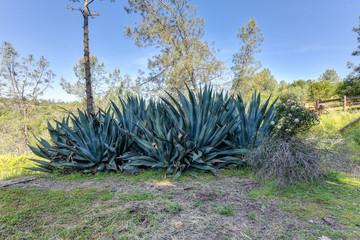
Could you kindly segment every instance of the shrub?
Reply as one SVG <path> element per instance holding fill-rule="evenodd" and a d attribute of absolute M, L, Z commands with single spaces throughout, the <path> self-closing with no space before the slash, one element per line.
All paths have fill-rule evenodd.
<path fill-rule="evenodd" d="M 282 89 L 280 87 L 278 92 L 280 101 L 282 102 L 286 102 L 288 99 L 296 101 L 306 101 L 308 98 L 308 91 L 309 87 L 305 82 L 305 84 L 301 86 L 299 85 L 289 85 Z"/>
<path fill-rule="evenodd" d="M 278 138 L 286 139 L 290 139 L 298 133 L 302 133 L 307 131 L 313 126 L 319 124 L 318 114 L 317 112 L 313 112 L 305 108 L 303 104 L 296 102 L 293 100 L 289 100 L 281 104 L 277 104 L 276 109 L 276 113 L 274 121 L 270 124 L 274 125 L 273 134 Z"/>
<path fill-rule="evenodd" d="M 311 142 L 301 139 L 294 139 L 286 141 L 279 139 L 274 139 L 270 140 L 268 139 L 261 144 L 261 145 L 250 152 L 246 158 L 249 164 L 254 171 L 257 177 L 261 180 L 265 180 L 269 179 L 274 181 L 281 186 L 287 186 L 299 183 L 305 183 L 317 181 L 321 179 L 322 159 L 324 156 L 324 151 L 319 148 L 315 142 Z"/>

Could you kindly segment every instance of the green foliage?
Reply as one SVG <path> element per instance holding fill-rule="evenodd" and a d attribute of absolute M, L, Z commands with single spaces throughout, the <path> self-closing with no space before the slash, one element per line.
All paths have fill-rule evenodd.
<path fill-rule="evenodd" d="M 319 80 L 321 80 L 329 82 L 333 84 L 339 83 L 341 80 L 340 76 L 337 73 L 334 69 L 328 69 L 320 76 Z"/>
<path fill-rule="evenodd" d="M 234 206 L 228 206 L 226 205 L 221 208 L 215 208 L 211 210 L 214 210 L 212 211 L 221 215 L 228 216 L 234 216 L 234 212 L 235 208 Z"/>
<path fill-rule="evenodd" d="M 234 72 L 235 76 L 232 87 L 232 93 L 240 93 L 244 95 L 251 91 L 252 79 L 254 76 L 256 71 L 261 67 L 261 63 L 255 60 L 254 55 L 255 54 L 261 51 L 260 46 L 263 41 L 263 35 L 254 18 L 250 18 L 246 25 L 242 25 L 237 36 L 240 40 L 240 48 L 238 52 L 233 55 L 233 64 L 232 71 Z"/>
<path fill-rule="evenodd" d="M 296 102 L 293 100 L 289 100 L 285 102 L 276 106 L 276 115 L 274 121 L 270 123 L 274 126 L 273 134 L 274 133 L 276 137 L 285 139 L 289 139 L 298 133 L 302 133 L 307 131 L 315 125 L 319 124 L 318 114 L 317 112 L 313 112 L 305 108 L 303 104 Z"/>
<path fill-rule="evenodd" d="M 267 68 L 266 68 L 255 74 L 255 76 L 254 76 L 250 86 L 250 91 L 253 92 L 257 91 L 262 93 L 263 94 L 271 95 L 277 88 L 277 82 L 275 78 L 271 73 L 271 71 Z"/>
<path fill-rule="evenodd" d="M 234 137 L 233 142 L 240 146 L 248 148 L 252 148 L 260 143 L 263 139 L 268 137 L 271 132 L 273 128 L 272 122 L 274 122 L 275 118 L 275 106 L 277 99 L 269 106 L 270 96 L 262 105 L 260 95 L 255 93 L 252 96 L 248 106 L 244 102 L 240 94 L 236 99 L 237 115 L 240 120 L 240 122 L 233 133 Z"/>
<path fill-rule="evenodd" d="M 42 95 L 47 88 L 51 85 L 55 76 L 56 76 L 49 68 L 50 63 L 42 56 L 37 61 L 32 54 L 25 58 L 19 59 L 20 55 L 13 47 L 11 43 L 4 41 L 0 49 L 0 55 L 1 59 L 0 64 L 0 85 L 3 96 L 14 98 L 21 109 L 22 110 L 36 100 L 38 96 Z"/>
<path fill-rule="evenodd" d="M 288 84 L 284 81 L 281 82 L 278 90 L 278 94 L 281 101 L 284 102 L 290 99 L 299 102 L 299 101 L 303 102 L 307 101 L 326 100 L 339 95 L 337 90 L 340 84 L 340 78 L 334 69 L 328 69 L 322 74 L 321 74 L 318 80 L 297 80 L 292 83 Z"/>
<path fill-rule="evenodd" d="M 37 148 L 29 146 L 35 155 L 50 160 L 50 162 L 32 159 L 34 162 L 38 163 L 40 168 L 29 168 L 33 170 L 51 171 L 55 168 L 71 169 L 75 169 L 86 172 L 94 172 L 101 171 L 105 172 L 118 170 L 121 168 L 124 156 L 123 156 L 129 149 L 132 142 L 129 137 L 114 120 L 111 115 L 109 109 L 106 113 L 100 110 L 94 115 L 85 114 L 78 109 L 78 117 L 71 113 L 68 118 L 64 118 L 61 122 L 56 121 L 56 125 L 55 129 L 49 122 L 48 125 L 49 133 L 55 146 L 52 146 L 47 140 L 40 138 Z M 73 127 L 71 128 L 69 124 L 69 118 Z"/>
<path fill-rule="evenodd" d="M 72 113 L 60 122 L 56 121 L 55 129 L 51 124 L 47 125 L 54 145 L 41 138 L 37 147 L 30 148 L 37 155 L 51 161 L 50 163 L 37 160 L 33 160 L 47 171 L 58 168 L 88 172 L 105 171 L 124 171 L 137 172 L 141 169 L 148 168 L 157 168 L 162 169 L 178 178 L 182 173 L 186 171 L 195 176 L 200 172 L 210 171 L 214 173 L 220 168 L 231 163 L 242 164 L 241 157 L 271 132 L 271 122 L 275 117 L 274 103 L 269 106 L 270 96 L 262 105 L 260 101 L 260 94 L 254 94 L 247 108 L 240 95 L 236 100 L 221 93 L 214 93 L 212 88 L 206 87 L 197 94 L 188 88 L 187 97 L 180 91 L 178 91 L 178 100 L 169 94 L 170 101 L 162 97 L 161 103 L 151 100 L 147 103 L 143 98 L 129 96 L 126 101 L 120 99 L 121 109 L 113 102 L 112 107 L 117 122 L 110 113 L 110 108 L 106 113 L 101 110 L 94 116 L 85 115 L 82 111 L 78 111 L 78 117 Z"/>
<path fill-rule="evenodd" d="M 214 49 L 207 41 L 203 41 L 204 31 L 204 20 L 196 15 L 196 7 L 190 5 L 188 0 L 167 0 L 161 1 L 139 0 L 128 0 L 128 5 L 126 9 L 128 13 L 139 13 L 142 17 L 140 22 L 136 22 L 134 26 L 127 26 L 126 31 L 126 35 L 133 40 L 138 47 L 156 46 L 161 52 L 148 60 L 148 68 L 150 72 L 149 76 L 142 79 L 142 82 L 149 83 L 149 88 L 155 90 L 165 90 L 171 93 L 176 93 L 176 89 L 180 89 L 185 90 L 185 83 L 198 93 L 198 84 L 205 83 L 210 81 L 219 77 L 223 67 L 223 63 L 217 60 L 214 54 Z"/>
<path fill-rule="evenodd" d="M 297 102 L 305 102 L 308 98 L 308 86 L 306 85 L 305 87 L 288 85 L 288 86 L 283 87 L 278 89 L 279 98 L 281 102 L 285 102 L 290 99 L 291 100 L 293 100 Z"/>
<path fill-rule="evenodd" d="M 56 103 L 49 101 L 37 101 L 28 109 L 26 121 L 22 118 L 24 117 L 18 112 L 17 107 L 10 99 L 3 99 L 0 103 L 0 154 L 7 154 L 9 153 L 17 156 L 22 155 L 29 155 L 32 153 L 27 146 L 23 132 L 24 121 L 27 123 L 28 130 L 31 134 L 29 136 L 29 143 L 32 145 L 36 144 L 36 140 L 33 134 L 37 136 L 49 140 L 51 139 L 47 128 L 47 121 L 53 122 L 53 119 L 60 119 L 63 117 L 68 115 L 68 113 L 65 109 L 72 111 L 76 110 L 77 107 L 81 107 L 81 104 L 77 102 L 65 103 Z"/>
<path fill-rule="evenodd" d="M 360 65 L 356 65 L 350 62 L 348 62 L 348 67 L 353 70 L 345 79 L 344 81 L 340 83 L 338 90 L 337 89 L 338 94 L 342 95 L 353 96 L 360 95 Z M 352 31 L 358 34 L 357 40 L 358 42 L 360 44 L 360 29 L 360 25 L 357 27 L 353 27 Z M 356 50 L 352 52 L 352 56 L 359 56 L 360 54 L 360 46 L 359 45 Z"/>
<path fill-rule="evenodd" d="M 336 85 L 329 81 L 322 79 L 321 79 L 317 81 L 309 81 L 309 100 L 311 101 L 322 100 L 326 100 L 331 98 L 334 96 L 336 96 L 337 85 Z"/>
<path fill-rule="evenodd" d="M 337 91 L 338 94 L 344 96 L 342 95 L 351 96 L 355 96 L 360 95 L 360 76 L 359 74 L 355 74 L 353 73 L 346 77 L 343 82 L 339 83 L 339 85 Z"/>
<path fill-rule="evenodd" d="M 112 73 L 106 71 L 104 62 L 99 61 L 96 55 L 90 55 L 89 58 L 90 62 L 91 82 L 92 90 L 94 98 L 98 100 L 110 97 L 115 94 L 119 96 L 123 94 L 125 89 L 125 80 L 120 73 L 120 69 L 114 69 Z M 81 57 L 78 63 L 74 65 L 73 71 L 77 79 L 76 83 L 67 82 L 62 76 L 60 84 L 63 89 L 69 94 L 75 95 L 80 101 L 86 99 L 85 84 L 85 70 L 84 57 Z M 128 76 L 126 76 L 127 80 L 130 81 Z"/>
<path fill-rule="evenodd" d="M 29 144 L 29 138 L 27 121 L 29 108 L 34 104 L 38 97 L 44 93 L 46 89 L 50 87 L 56 75 L 48 68 L 50 64 L 42 55 L 37 62 L 32 54 L 31 54 L 26 58 L 19 59 L 19 55 L 9 42 L 4 42 L 0 49 L 0 55 L 1 59 L 0 66 L 0 93 L 9 98 L 12 99 L 17 106 L 17 110 L 22 116 L 22 133 L 27 144 Z"/>

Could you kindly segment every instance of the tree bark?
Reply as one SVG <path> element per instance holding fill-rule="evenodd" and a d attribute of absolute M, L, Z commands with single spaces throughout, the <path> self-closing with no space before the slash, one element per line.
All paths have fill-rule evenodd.
<path fill-rule="evenodd" d="M 88 9 L 88 0 L 84 0 L 84 8 L 83 12 L 84 22 L 84 57 L 85 71 L 86 91 L 87 108 L 91 114 L 94 114 L 94 107 L 92 90 L 91 77 L 90 67 L 89 48 L 89 40 L 88 19 L 89 14 Z"/>
<path fill-rule="evenodd" d="M 28 131 L 27 118 L 27 108 L 22 105 L 24 104 L 21 104 L 20 109 L 21 107 L 20 111 L 23 117 L 23 131 L 25 139 L 25 143 L 28 145 L 30 144 L 29 141 Z"/>
<path fill-rule="evenodd" d="M 195 93 L 198 94 L 199 92 L 199 91 L 196 81 L 195 77 L 195 73 L 193 69 L 192 68 L 191 75 L 191 80 Z"/>

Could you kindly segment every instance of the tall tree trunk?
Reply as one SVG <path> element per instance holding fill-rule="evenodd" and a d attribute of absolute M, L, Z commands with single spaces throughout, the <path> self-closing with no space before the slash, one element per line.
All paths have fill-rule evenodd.
<path fill-rule="evenodd" d="M 23 131 L 25 139 L 25 142 L 28 146 L 29 144 L 28 127 L 27 122 L 27 108 L 22 105 L 21 106 L 21 110 L 20 110 L 23 117 Z"/>
<path fill-rule="evenodd" d="M 88 18 L 89 14 L 88 9 L 88 0 L 84 0 L 84 9 L 83 13 L 84 21 L 84 57 L 85 71 L 86 91 L 87 108 L 93 115 L 94 111 L 94 107 L 92 91 L 91 76 L 90 68 L 89 47 L 89 41 Z"/>
<path fill-rule="evenodd" d="M 198 94 L 199 92 L 199 90 L 196 82 L 194 69 L 192 69 L 191 72 L 191 82 L 193 86 L 195 93 Z"/>

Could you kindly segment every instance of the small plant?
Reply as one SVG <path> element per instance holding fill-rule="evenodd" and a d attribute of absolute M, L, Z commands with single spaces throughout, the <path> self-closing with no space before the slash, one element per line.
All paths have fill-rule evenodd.
<path fill-rule="evenodd" d="M 255 213 L 250 213 L 249 216 L 252 220 L 256 220 L 256 216 Z"/>
<path fill-rule="evenodd" d="M 175 202 L 167 201 L 163 203 L 165 204 L 165 206 L 164 210 L 169 213 L 174 214 L 179 213 L 181 210 L 181 208 L 179 204 Z"/>
<path fill-rule="evenodd" d="M 306 109 L 304 105 L 293 100 L 287 100 L 285 103 L 277 104 L 276 108 L 276 112 L 275 119 L 271 123 L 274 127 L 273 132 L 276 137 L 284 139 L 290 139 L 298 133 L 306 132 L 313 126 L 319 124 L 318 113 L 310 111 L 311 110 Z"/>
<path fill-rule="evenodd" d="M 193 204 L 194 209 L 195 208 L 199 207 L 203 205 L 203 203 L 199 201 L 195 201 Z"/>
<path fill-rule="evenodd" d="M 220 240 L 231 240 L 231 238 L 227 236 L 225 236 Z"/>
<path fill-rule="evenodd" d="M 213 212 L 218 213 L 221 215 L 228 216 L 233 216 L 234 214 L 234 209 L 236 209 L 232 206 L 224 206 L 221 208 L 217 208 L 213 209 Z"/>

